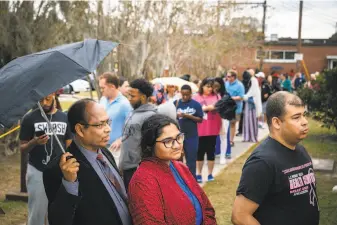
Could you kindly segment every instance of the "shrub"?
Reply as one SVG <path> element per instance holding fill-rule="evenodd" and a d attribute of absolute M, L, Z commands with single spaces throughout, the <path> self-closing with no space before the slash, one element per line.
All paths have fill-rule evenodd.
<path fill-rule="evenodd" d="M 333 127 L 337 129 L 337 68 L 330 70 L 326 70 L 318 76 L 316 80 L 311 81 L 311 87 L 304 87 L 299 90 L 298 94 L 303 100 L 307 105 L 309 111 L 313 118 L 322 122 L 324 126 L 329 128 Z"/>

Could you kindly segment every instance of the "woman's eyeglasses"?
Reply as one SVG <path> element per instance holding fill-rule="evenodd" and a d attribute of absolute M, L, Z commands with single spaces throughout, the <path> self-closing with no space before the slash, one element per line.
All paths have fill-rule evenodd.
<path fill-rule="evenodd" d="M 166 148 L 172 148 L 174 145 L 175 140 L 178 144 L 183 144 L 184 138 L 184 133 L 180 133 L 180 135 L 179 133 L 175 139 L 171 138 L 167 138 L 159 141 L 155 141 L 158 142 L 163 143 Z"/>

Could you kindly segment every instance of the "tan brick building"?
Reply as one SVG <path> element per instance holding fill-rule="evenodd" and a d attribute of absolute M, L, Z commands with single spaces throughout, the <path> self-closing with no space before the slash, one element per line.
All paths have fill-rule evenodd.
<path fill-rule="evenodd" d="M 282 67 L 281 72 L 288 72 L 292 69 L 296 70 L 296 65 L 295 54 L 297 51 L 297 39 L 285 38 L 281 38 L 276 41 L 266 42 L 264 46 L 264 52 L 258 51 L 258 49 L 253 48 L 242 49 L 234 53 L 227 54 L 223 59 L 222 64 L 225 68 L 231 68 L 234 64 L 240 73 L 248 67 L 253 68 L 259 68 L 260 60 L 260 56 L 264 56 L 263 71 L 268 74 L 270 73 L 272 67 Z M 337 41 L 332 41 L 328 39 L 303 39 L 301 51 L 302 54 L 309 73 L 313 73 L 317 71 L 321 71 L 326 68 L 332 68 L 337 67 Z"/>

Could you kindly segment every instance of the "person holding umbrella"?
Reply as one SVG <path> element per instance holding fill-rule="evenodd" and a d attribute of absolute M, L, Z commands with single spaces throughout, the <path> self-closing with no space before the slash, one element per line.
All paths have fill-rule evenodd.
<path fill-rule="evenodd" d="M 19 138 L 20 138 L 20 147 L 21 151 L 28 154 L 28 162 L 26 179 L 28 196 L 28 225 L 44 225 L 47 213 L 48 200 L 44 190 L 44 186 L 42 176 L 43 171 L 47 168 L 48 163 L 58 156 L 62 154 L 61 149 L 52 135 L 52 128 L 65 148 L 71 144 L 71 134 L 69 128 L 66 114 L 56 108 L 55 94 L 53 93 L 40 100 L 40 103 L 52 126 L 51 128 L 42 116 L 40 110 L 36 109 L 25 115 L 22 121 Z"/>
<path fill-rule="evenodd" d="M 105 148 L 109 140 L 109 134 L 111 130 L 109 117 L 103 106 L 91 99 L 83 99 L 74 103 L 69 110 L 68 115 L 69 126 L 74 135 L 74 141 L 63 155 L 53 160 L 43 174 L 45 189 L 49 201 L 48 208 L 48 217 L 51 225 L 109 225 L 113 224 L 124 225 L 132 225 L 132 223 L 127 205 L 127 196 L 122 177 L 120 176 L 113 156 L 108 149 Z"/>

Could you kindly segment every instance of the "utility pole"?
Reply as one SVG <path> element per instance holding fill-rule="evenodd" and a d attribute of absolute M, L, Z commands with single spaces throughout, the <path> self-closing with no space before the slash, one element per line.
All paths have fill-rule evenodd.
<path fill-rule="evenodd" d="M 267 5 L 267 1 L 265 0 L 263 4 L 263 11 L 262 28 L 262 38 L 263 38 L 262 43 L 263 47 L 262 45 L 260 48 L 261 53 L 264 49 L 265 39 L 265 33 L 266 17 Z M 264 57 L 260 57 L 260 71 L 262 71 L 263 67 L 263 65 Z"/>
<path fill-rule="evenodd" d="M 229 2 L 221 2 L 220 4 L 220 0 L 218 0 L 217 8 L 217 12 L 218 20 L 219 22 L 220 14 L 220 10 L 221 8 L 225 8 L 230 5 L 234 5 L 234 6 L 238 5 L 242 5 L 263 6 L 263 10 L 262 29 L 262 34 L 263 38 L 261 46 L 259 47 L 259 51 L 263 51 L 263 47 L 265 42 L 265 34 L 266 18 L 267 6 L 267 2 L 268 1 L 264 0 L 264 2 L 233 2 L 235 3 Z M 263 56 L 262 58 L 261 56 L 260 61 L 259 69 L 262 71 L 263 65 Z"/>
<path fill-rule="evenodd" d="M 220 26 L 220 0 L 218 0 L 217 5 L 217 28 L 221 27 Z"/>
<path fill-rule="evenodd" d="M 302 18 L 303 4 L 303 0 L 300 1 L 299 10 L 299 18 L 298 35 L 297 52 L 298 53 L 300 54 L 301 53 L 302 41 L 301 35 L 302 27 Z M 301 70 L 301 63 L 298 59 L 296 66 L 297 72 L 300 72 Z"/>

